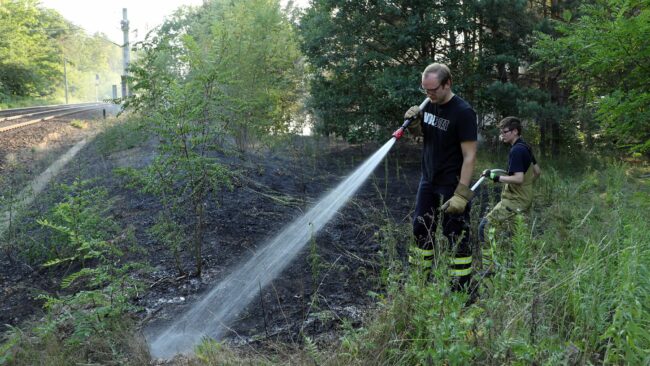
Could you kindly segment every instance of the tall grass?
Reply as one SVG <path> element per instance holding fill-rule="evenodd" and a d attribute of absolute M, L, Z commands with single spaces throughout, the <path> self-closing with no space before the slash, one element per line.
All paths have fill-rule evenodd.
<path fill-rule="evenodd" d="M 650 211 L 649 182 L 637 179 L 629 166 L 587 158 L 578 170 L 562 161 L 547 162 L 541 179 L 536 186 L 536 204 L 528 220 L 519 220 L 512 238 L 497 242 L 495 257 L 504 265 L 493 278 L 481 280 L 479 301 L 469 306 L 464 305 L 467 295 L 449 292 L 443 270 L 437 270 L 433 282 L 422 283 L 414 274 L 391 276 L 386 295 L 364 327 L 346 333 L 328 364 L 388 365 L 399 364 L 493 365 L 566 364 L 616 364 L 645 365 L 650 363 L 650 224 L 647 216 Z"/>

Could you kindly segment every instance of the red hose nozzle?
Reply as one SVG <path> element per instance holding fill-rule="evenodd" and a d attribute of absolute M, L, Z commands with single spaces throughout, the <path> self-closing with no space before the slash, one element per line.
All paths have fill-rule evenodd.
<path fill-rule="evenodd" d="M 392 135 L 394 137 L 398 140 L 403 136 L 405 130 L 413 120 L 415 116 L 412 117 L 404 120 L 404 122 L 402 126 L 395 131 Z M 428 97 L 420 104 L 419 109 L 423 110 L 427 104 L 428 102 L 429 104 L 430 100 Z"/>

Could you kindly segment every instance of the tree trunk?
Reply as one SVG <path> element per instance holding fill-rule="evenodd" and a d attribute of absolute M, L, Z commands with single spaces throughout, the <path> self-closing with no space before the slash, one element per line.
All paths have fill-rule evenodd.
<path fill-rule="evenodd" d="M 505 64 L 501 63 L 500 63 L 498 64 L 497 65 L 498 74 L 499 76 L 499 80 L 503 83 L 507 83 L 508 80 L 507 75 Z"/>
<path fill-rule="evenodd" d="M 547 146 L 547 123 L 546 118 L 542 118 L 542 119 L 538 121 L 540 130 L 540 141 L 539 146 L 541 155 L 543 156 L 547 156 L 548 151 Z"/>
<path fill-rule="evenodd" d="M 196 204 L 196 224 L 194 236 L 194 245 L 195 267 L 196 270 L 195 275 L 196 277 L 200 277 L 202 272 L 202 238 L 204 215 L 204 205 L 201 199 Z"/>
<path fill-rule="evenodd" d="M 579 116 L 581 130 L 585 136 L 585 140 L 586 146 L 590 147 L 594 145 L 592 122 L 591 120 L 592 116 L 591 112 L 587 104 L 588 89 L 588 85 L 585 83 L 583 86 L 583 91 L 581 99 L 581 108 Z"/>
<path fill-rule="evenodd" d="M 557 157 L 559 155 L 561 142 L 561 130 L 559 121 L 555 120 L 551 122 L 551 130 L 552 134 L 551 143 L 551 153 L 553 157 Z"/>

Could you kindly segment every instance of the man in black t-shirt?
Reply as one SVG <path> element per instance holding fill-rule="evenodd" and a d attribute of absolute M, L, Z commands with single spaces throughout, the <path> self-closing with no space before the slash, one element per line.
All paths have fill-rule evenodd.
<path fill-rule="evenodd" d="M 452 92 L 452 76 L 448 66 L 435 63 L 427 66 L 422 75 L 421 88 L 431 101 L 422 111 L 416 106 L 410 108 L 405 115 L 405 119 L 417 116 L 408 129 L 413 135 L 423 137 L 422 174 L 417 194 L 413 228 L 418 248 L 415 255 L 410 257 L 411 262 L 421 267 L 426 273 L 431 269 L 434 252 L 434 235 L 441 215 L 442 231 L 449 240 L 454 253 L 449 272 L 456 290 L 462 288 L 470 279 L 472 268 L 472 258 L 468 235 L 469 209 L 468 203 L 473 195 L 472 191 L 468 188 L 475 164 L 477 145 L 477 130 L 476 113 L 467 102 Z"/>

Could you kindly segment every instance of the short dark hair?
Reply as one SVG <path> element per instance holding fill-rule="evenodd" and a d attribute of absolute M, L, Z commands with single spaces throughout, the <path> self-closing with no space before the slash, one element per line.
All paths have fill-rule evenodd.
<path fill-rule="evenodd" d="M 514 130 L 515 128 L 518 132 L 518 135 L 521 135 L 523 131 L 522 130 L 522 124 L 519 118 L 512 116 L 508 116 L 503 119 L 499 122 L 498 126 L 501 130 L 505 128 L 509 130 Z"/>

